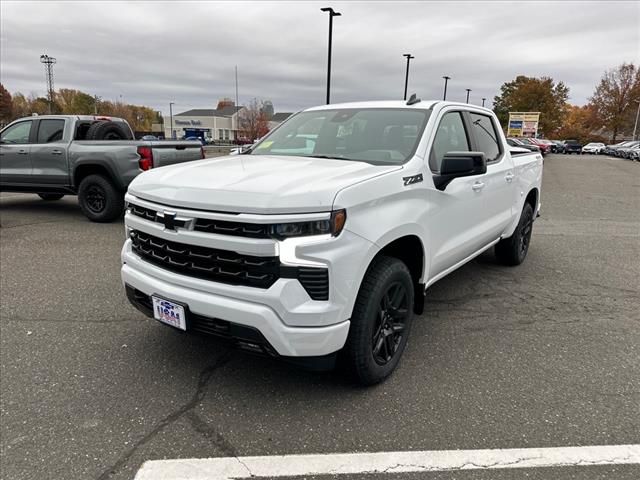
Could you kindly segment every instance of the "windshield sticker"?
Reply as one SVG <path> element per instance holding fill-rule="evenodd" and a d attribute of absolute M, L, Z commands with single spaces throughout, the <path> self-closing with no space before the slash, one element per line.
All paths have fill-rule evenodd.
<path fill-rule="evenodd" d="M 270 147 L 273 143 L 273 141 L 266 141 L 262 143 L 256 148 L 259 149 L 265 149 Z"/>

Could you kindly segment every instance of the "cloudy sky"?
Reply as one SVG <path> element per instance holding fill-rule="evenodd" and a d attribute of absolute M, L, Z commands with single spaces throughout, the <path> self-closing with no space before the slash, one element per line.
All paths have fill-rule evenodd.
<path fill-rule="evenodd" d="M 328 17 L 318 9 L 330 5 L 343 15 L 334 19 L 334 48 L 332 78 L 332 102 L 402 98 L 405 68 L 403 53 L 413 53 L 409 90 L 425 99 L 442 97 L 443 75 L 451 76 L 448 99 L 464 101 L 466 88 L 471 88 L 471 103 L 479 103 L 482 97 L 492 100 L 502 83 L 519 75 L 550 76 L 570 86 L 570 102 L 584 105 L 604 71 L 623 62 L 640 62 L 640 2 L 519 1 L 405 2 L 370 1 L 362 2 L 150 2 L 30 2 L 1 0 L 0 7 L 0 80 L 10 92 L 45 94 L 45 77 L 38 57 L 44 53 L 56 57 L 55 88 L 74 88 L 109 99 L 150 106 L 167 114 L 169 101 L 176 104 L 174 112 L 195 108 L 215 108 L 218 97 L 235 97 L 234 66 L 238 66 L 240 104 L 254 97 L 273 100 L 276 111 L 291 111 L 325 102 Z"/>

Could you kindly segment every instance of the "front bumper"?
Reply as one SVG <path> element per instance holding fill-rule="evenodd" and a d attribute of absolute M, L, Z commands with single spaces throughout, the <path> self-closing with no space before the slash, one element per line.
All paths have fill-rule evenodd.
<path fill-rule="evenodd" d="M 365 269 L 371 259 L 379 250 L 377 246 L 345 228 L 338 237 L 324 236 L 294 238 L 281 241 L 205 233 L 186 228 L 168 229 L 159 223 L 135 216 L 128 212 L 125 216 L 126 229 L 132 229 L 168 241 L 241 253 L 261 257 L 278 257 L 282 265 L 293 267 L 315 267 L 328 270 L 329 300 L 313 300 L 299 279 L 280 277 L 267 288 L 261 288 L 223 283 L 172 271 L 144 260 L 132 248 L 132 239 L 126 240 L 121 253 L 123 284 L 147 296 L 155 295 L 184 304 L 196 315 L 257 329 L 276 355 L 295 357 L 322 356 L 335 352 L 343 347 L 349 330 L 349 320 Z M 222 217 L 224 214 L 208 214 L 181 209 L 175 209 L 179 218 L 208 215 Z M 136 203 L 158 209 L 157 205 L 136 199 Z M 260 221 L 259 216 L 253 216 L 252 221 Z"/>
<path fill-rule="evenodd" d="M 321 327 L 291 327 L 284 324 L 275 311 L 265 305 L 205 292 L 171 283 L 149 275 L 124 263 L 121 273 L 125 288 L 134 290 L 147 296 L 155 295 L 187 305 L 190 314 L 217 320 L 255 329 L 263 336 L 268 345 L 266 353 L 273 353 L 280 356 L 297 357 L 312 357 L 328 355 L 337 351 L 343 347 L 347 337 L 350 322 L 348 320 L 332 325 Z M 149 316 L 140 306 L 141 302 L 131 302 Z M 253 343 L 261 343 L 253 339 Z"/>

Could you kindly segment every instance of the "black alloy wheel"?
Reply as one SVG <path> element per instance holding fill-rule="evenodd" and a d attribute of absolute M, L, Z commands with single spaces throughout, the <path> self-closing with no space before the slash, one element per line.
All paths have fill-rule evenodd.
<path fill-rule="evenodd" d="M 415 287 L 414 280 L 406 264 L 398 258 L 378 255 L 369 266 L 360 287 L 350 321 L 349 334 L 342 355 L 345 365 L 361 385 L 371 385 L 381 382 L 392 373 L 399 363 L 407 344 L 413 318 Z"/>
<path fill-rule="evenodd" d="M 405 322 L 409 313 L 409 295 L 403 283 L 396 282 L 388 286 L 379 306 L 378 317 L 374 330 L 372 341 L 372 352 L 375 362 L 379 365 L 385 365 L 391 361 L 397 352 L 402 340 L 402 337 L 406 327 Z"/>
<path fill-rule="evenodd" d="M 495 252 L 498 259 L 502 264 L 513 266 L 520 265 L 526 258 L 530 244 L 532 233 L 534 218 L 534 210 L 532 205 L 528 201 L 524 205 L 518 224 L 514 232 L 510 237 L 500 240 L 495 247 Z"/>
<path fill-rule="evenodd" d="M 81 180 L 78 190 L 78 198 L 81 209 L 86 217 L 95 222 L 110 222 L 120 217 L 124 210 L 124 192 L 115 186 L 111 179 L 101 174 L 92 174 Z"/>
<path fill-rule="evenodd" d="M 95 184 L 90 186 L 87 190 L 86 197 L 86 205 L 92 213 L 99 214 L 103 212 L 106 206 L 106 192 L 98 185 Z"/>
<path fill-rule="evenodd" d="M 529 210 L 525 210 L 523 213 L 524 216 L 521 223 L 518 227 L 520 231 L 519 237 L 520 243 L 519 245 L 520 255 L 523 260 L 526 256 L 530 243 L 532 233 L 533 219 L 533 215 L 529 214 Z"/>

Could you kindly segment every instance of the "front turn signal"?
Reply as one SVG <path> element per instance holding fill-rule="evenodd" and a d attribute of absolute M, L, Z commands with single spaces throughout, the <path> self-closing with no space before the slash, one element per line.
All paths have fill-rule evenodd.
<path fill-rule="evenodd" d="M 345 208 L 340 210 L 336 210 L 332 212 L 331 217 L 331 230 L 332 236 L 338 236 L 343 229 L 346 222 L 346 212 Z"/>

